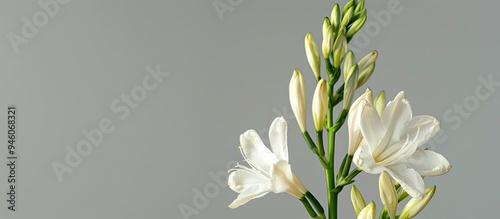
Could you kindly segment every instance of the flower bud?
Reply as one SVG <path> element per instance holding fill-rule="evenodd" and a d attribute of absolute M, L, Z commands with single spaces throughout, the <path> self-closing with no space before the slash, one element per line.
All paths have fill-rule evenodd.
<path fill-rule="evenodd" d="M 393 182 L 388 174 L 385 171 L 380 174 L 379 181 L 379 189 L 380 197 L 382 202 L 386 208 L 389 215 L 390 219 L 394 219 L 395 217 L 398 203 L 398 199 L 395 187 L 394 186 Z"/>
<path fill-rule="evenodd" d="M 346 14 L 347 10 L 352 6 L 354 6 L 355 8 L 354 0 L 351 0 L 347 2 L 346 3 L 343 8 L 342 13 L 342 14 Z"/>
<path fill-rule="evenodd" d="M 333 65 L 335 68 L 339 68 L 341 63 L 343 59 L 345 54 L 346 54 L 348 49 L 347 45 L 347 41 L 343 31 L 339 31 L 339 34 L 337 38 L 334 43 L 333 48 Z"/>
<path fill-rule="evenodd" d="M 372 201 L 370 204 L 365 207 L 359 214 L 357 218 L 358 219 L 375 219 L 376 207 L 374 202 Z"/>
<path fill-rule="evenodd" d="M 312 110 L 314 123 L 316 131 L 322 131 L 324 126 L 324 122 L 326 118 L 327 114 L 328 106 L 328 98 L 327 91 L 326 82 L 324 79 L 320 79 L 317 84 L 313 98 L 312 103 Z"/>
<path fill-rule="evenodd" d="M 360 72 L 358 82 L 358 88 L 366 83 L 373 73 L 375 68 L 375 63 L 378 57 L 378 52 L 374 50 L 366 55 L 359 61 L 358 65 L 360 69 Z"/>
<path fill-rule="evenodd" d="M 317 79 L 320 78 L 320 61 L 318 49 L 317 45 L 315 41 L 310 32 L 308 32 L 305 37 L 305 50 L 308 62 L 314 74 Z"/>
<path fill-rule="evenodd" d="M 428 188 L 425 190 L 423 198 L 420 199 L 416 198 L 412 198 L 405 206 L 401 212 L 399 219 L 409 219 L 413 218 L 421 212 L 432 198 L 435 192 L 436 186 L 432 187 Z"/>
<path fill-rule="evenodd" d="M 347 54 L 345 56 L 343 64 L 344 78 L 344 82 L 346 82 L 349 75 L 348 76 L 347 72 L 352 66 L 356 64 L 356 60 L 354 55 L 352 51 L 349 50 Z"/>
<path fill-rule="evenodd" d="M 341 17 L 339 5 L 337 3 L 333 6 L 330 17 L 331 23 L 335 29 L 338 29 L 340 23 Z"/>
<path fill-rule="evenodd" d="M 362 209 L 363 209 L 367 206 L 366 205 L 365 201 L 362 195 L 355 185 L 352 185 L 350 196 L 351 196 L 352 205 L 353 205 L 356 216 L 358 216 Z"/>
<path fill-rule="evenodd" d="M 364 24 L 367 18 L 366 13 L 362 15 L 357 19 L 353 22 L 346 34 L 346 37 L 350 39 L 351 38 L 355 35 L 354 34 L 358 32 Z"/>
<path fill-rule="evenodd" d="M 384 111 L 386 104 L 386 98 L 385 91 L 381 91 L 376 97 L 374 101 L 374 104 L 376 109 L 380 116 L 382 116 L 382 112 Z"/>
<path fill-rule="evenodd" d="M 361 1 L 357 3 L 355 8 L 354 11 L 357 12 L 358 12 L 364 9 L 365 4 L 365 0 L 361 0 Z"/>
<path fill-rule="evenodd" d="M 327 17 L 325 17 L 323 21 L 322 27 L 323 41 L 326 37 L 327 32 L 328 34 L 327 29 L 331 24 L 330 23 L 330 21 L 328 17 Z"/>
<path fill-rule="evenodd" d="M 360 69 L 361 70 L 365 69 L 369 64 L 374 63 L 375 63 L 378 57 L 378 53 L 375 49 L 364 56 L 358 63 L 358 65 Z"/>
<path fill-rule="evenodd" d="M 344 27 L 348 26 L 349 23 L 354 14 L 354 7 L 350 7 L 346 12 L 346 13 L 343 14 L 342 19 L 342 23 L 341 23 Z"/>
<path fill-rule="evenodd" d="M 324 35 L 322 43 L 322 50 L 323 56 L 325 59 L 329 59 L 330 54 L 332 51 L 332 46 L 334 39 L 335 36 L 334 35 L 333 27 L 332 25 L 328 25 L 328 27 L 326 27 L 325 33 L 322 35 Z"/>
<path fill-rule="evenodd" d="M 292 110 L 296 118 L 300 128 L 301 132 L 306 132 L 306 93 L 304 79 L 302 74 L 299 69 L 294 69 L 294 71 L 290 82 L 289 89 L 289 97 Z"/>
<path fill-rule="evenodd" d="M 347 110 L 350 106 L 355 92 L 357 87 L 358 78 L 359 72 L 358 67 L 355 63 L 348 71 L 348 75 L 350 75 L 345 84 L 344 90 L 343 105 L 342 109 Z"/>

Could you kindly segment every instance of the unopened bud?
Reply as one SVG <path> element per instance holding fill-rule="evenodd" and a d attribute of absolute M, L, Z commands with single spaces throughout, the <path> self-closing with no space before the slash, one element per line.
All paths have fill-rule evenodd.
<path fill-rule="evenodd" d="M 385 108 L 386 104 L 386 98 L 385 91 L 381 91 L 376 97 L 374 100 L 374 104 L 376 109 L 380 116 L 382 116 L 382 114 Z"/>
<path fill-rule="evenodd" d="M 431 187 L 425 190 L 423 198 L 420 199 L 416 198 L 412 198 L 405 206 L 401 212 L 399 219 L 409 219 L 413 218 L 419 214 L 426 206 L 430 200 L 431 200 L 435 192 L 436 186 Z"/>
<path fill-rule="evenodd" d="M 327 29 L 326 27 L 326 32 L 324 35 L 324 37 L 322 43 L 322 49 L 323 57 L 326 59 L 328 59 L 332 50 L 332 46 L 334 39 L 334 34 L 333 27 L 332 25 L 328 25 Z"/>
<path fill-rule="evenodd" d="M 289 97 L 292 110 L 296 118 L 300 128 L 302 132 L 306 132 L 306 93 L 304 79 L 302 74 L 299 69 L 295 69 L 292 76 L 289 87 Z"/>
<path fill-rule="evenodd" d="M 390 219 L 394 219 L 395 217 L 398 203 L 398 199 L 395 187 L 394 186 L 393 182 L 388 174 L 385 171 L 380 174 L 379 181 L 379 191 L 381 200 L 383 204 L 386 208 L 389 215 Z"/>
<path fill-rule="evenodd" d="M 362 195 L 355 185 L 352 185 L 350 196 L 351 196 L 352 205 L 353 205 L 356 216 L 358 216 L 362 209 L 363 210 L 366 206 L 366 204 L 364 199 Z"/>
<path fill-rule="evenodd" d="M 343 105 L 342 109 L 346 110 L 349 109 L 352 102 L 353 96 L 356 90 L 358 81 L 358 77 L 359 73 L 358 67 L 355 63 L 348 71 L 348 73 L 349 77 L 345 83 L 343 101 Z"/>
<path fill-rule="evenodd" d="M 314 74 L 317 79 L 320 78 L 320 65 L 321 61 L 320 60 L 318 48 L 316 43 L 310 32 L 308 32 L 305 37 L 305 50 L 308 62 Z"/>
<path fill-rule="evenodd" d="M 328 98 L 327 91 L 326 82 L 324 79 L 320 79 L 317 84 L 314 95 L 313 94 L 312 106 L 312 110 L 314 123 L 316 131 L 322 131 L 324 126 L 324 122 L 326 118 L 327 114 L 328 106 Z"/>
<path fill-rule="evenodd" d="M 341 19 L 341 15 L 339 6 L 337 3 L 333 6 L 330 17 L 331 25 L 333 25 L 335 29 L 338 29 Z"/>
<path fill-rule="evenodd" d="M 335 68 L 339 68 L 341 63 L 343 59 L 345 54 L 346 54 L 348 49 L 347 45 L 347 41 L 343 31 L 339 31 L 339 34 L 337 38 L 334 43 L 333 48 L 333 65 Z"/>
<path fill-rule="evenodd" d="M 354 34 L 358 32 L 364 24 L 367 18 L 365 13 L 363 16 L 362 14 L 359 18 L 352 22 L 352 24 L 349 28 L 349 29 L 346 34 L 346 37 L 350 39 L 351 38 L 355 35 Z"/>
<path fill-rule="evenodd" d="M 347 73 L 350 68 L 354 65 L 356 64 L 356 60 L 353 52 L 349 50 L 345 56 L 343 64 L 344 76 L 344 82 L 346 82 L 349 75 Z"/>
<path fill-rule="evenodd" d="M 365 207 L 359 214 L 357 218 L 358 219 L 375 219 L 376 207 L 374 202 L 373 201 Z"/>

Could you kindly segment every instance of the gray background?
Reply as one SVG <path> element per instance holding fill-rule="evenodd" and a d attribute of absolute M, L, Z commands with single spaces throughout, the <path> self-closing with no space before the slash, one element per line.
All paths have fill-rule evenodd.
<path fill-rule="evenodd" d="M 242 158 L 237 148 L 240 134 L 250 128 L 255 129 L 267 140 L 267 129 L 274 118 L 283 115 L 289 122 L 289 148 L 293 170 L 310 190 L 324 203 L 326 199 L 322 168 L 303 142 L 288 102 L 288 85 L 293 68 L 301 68 L 306 78 L 309 106 L 314 88 L 314 80 L 305 57 L 303 38 L 309 30 L 320 44 L 322 19 L 330 13 L 333 1 L 275 1 L 253 0 L 233 1 L 232 11 L 227 11 L 219 17 L 211 0 L 125 1 L 74 0 L 64 5 L 59 4 L 59 9 L 27 44 L 21 44 L 16 55 L 7 35 L 11 32 L 20 35 L 24 16 L 30 20 L 41 8 L 36 0 L 23 1 L 2 1 L 0 7 L 0 99 L 2 110 L 0 133 L 6 133 L 6 108 L 8 104 L 17 104 L 19 113 L 18 122 L 18 205 L 15 214 L 7 210 L 6 157 L 6 134 L 1 134 L 0 173 L 0 214 L 4 218 L 182 218 L 179 208 L 183 204 L 198 210 L 188 218 L 308 218 L 300 202 L 288 194 L 268 195 L 232 211 L 226 206 L 238 195 L 225 186 L 220 187 L 208 173 L 221 173 L 235 161 L 241 162 Z M 491 218 L 499 199 L 496 187 L 498 178 L 496 168 L 499 164 L 498 127 L 499 87 L 493 87 L 488 98 L 476 99 L 476 87 L 482 86 L 478 78 L 500 80 L 498 65 L 498 30 L 496 24 L 499 1 L 474 2 L 462 0 L 420 1 L 400 0 L 401 13 L 392 14 L 388 22 L 379 22 L 373 14 L 388 11 L 388 0 L 366 2 L 373 33 L 366 44 L 351 43 L 360 50 L 355 54 L 359 58 L 372 49 L 380 51 L 376 71 L 369 83 L 357 92 L 357 97 L 367 85 L 376 92 L 385 89 L 390 100 L 401 90 L 406 91 L 415 115 L 426 114 L 433 115 L 442 121 L 442 138 L 431 148 L 447 157 L 453 165 L 451 172 L 445 176 L 426 179 L 426 185 L 438 185 L 437 194 L 419 218 Z M 95 129 L 103 118 L 109 118 L 116 128 L 111 134 L 104 134 L 103 141 L 59 182 L 51 166 L 53 162 L 65 162 L 66 146 L 75 149 L 78 142 L 86 139 L 81 131 Z M 113 101 L 141 84 L 148 66 L 157 67 L 170 74 L 158 87 L 148 92 L 146 98 L 122 120 L 110 108 Z M 356 181 L 366 200 L 376 200 L 380 209 L 376 175 L 361 174 Z M 348 196 L 350 188 L 346 188 L 341 196 L 340 211 L 341 218 L 355 218 Z M 192 206 L 195 193 L 211 186 L 211 198 L 207 198 L 205 206 Z M 347 137 L 345 127 L 339 134 L 338 160 L 345 152 Z M 462 115 L 454 111 L 454 104 L 474 105 Z M 314 130 L 309 119 L 309 129 Z"/>

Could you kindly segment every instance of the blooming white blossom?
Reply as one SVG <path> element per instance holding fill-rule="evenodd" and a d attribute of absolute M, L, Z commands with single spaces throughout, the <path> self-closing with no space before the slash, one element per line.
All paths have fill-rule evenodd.
<path fill-rule="evenodd" d="M 307 191 L 301 182 L 291 170 L 291 166 L 288 162 L 287 133 L 287 123 L 283 117 L 277 117 L 270 126 L 269 137 L 272 151 L 265 146 L 258 134 L 255 130 L 248 130 L 240 136 L 241 152 L 245 160 L 249 165 L 249 167 L 238 164 L 235 169 L 230 170 L 230 174 L 228 178 L 228 184 L 231 189 L 240 194 L 229 206 L 231 208 L 236 208 L 244 204 L 253 199 L 261 197 L 270 192 L 278 193 L 287 192 L 300 200 Z"/>
<path fill-rule="evenodd" d="M 418 148 L 434 136 L 440 129 L 440 124 L 438 120 L 433 117 L 424 115 L 413 117 L 410 104 L 402 90 L 386 107 L 380 116 L 374 106 L 367 101 L 363 101 L 359 104 L 361 115 L 356 121 L 359 125 L 364 140 L 356 151 L 353 160 L 356 165 L 367 173 L 378 174 L 386 171 L 393 178 L 400 183 L 403 189 L 411 196 L 415 198 L 419 198 L 423 197 L 425 188 L 422 176 L 432 176 L 441 175 L 447 173 L 451 167 L 449 162 L 442 155 L 435 152 Z"/>

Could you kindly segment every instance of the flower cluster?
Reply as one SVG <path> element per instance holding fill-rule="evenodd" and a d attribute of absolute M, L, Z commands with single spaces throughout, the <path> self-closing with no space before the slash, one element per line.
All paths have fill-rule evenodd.
<path fill-rule="evenodd" d="M 435 117 L 424 115 L 414 116 L 409 102 L 404 91 L 399 92 L 392 101 L 386 102 L 386 94 L 382 90 L 374 100 L 372 92 L 369 88 L 359 97 L 353 101 L 356 90 L 364 85 L 373 74 L 378 56 L 378 51 L 371 51 L 358 61 L 348 46 L 349 42 L 366 21 L 366 11 L 364 1 L 349 0 L 342 9 L 335 3 L 330 16 L 323 19 L 323 38 L 321 48 L 322 58 L 319 49 L 311 33 L 307 33 L 304 41 L 306 56 L 316 82 L 316 86 L 312 99 L 312 115 L 315 131 L 315 141 L 309 133 L 306 121 L 307 108 L 305 80 L 301 70 L 294 69 L 289 86 L 289 97 L 291 106 L 301 132 L 307 145 L 325 170 L 326 190 L 328 207 L 326 212 L 321 204 L 292 171 L 289 162 L 287 136 L 287 122 L 280 116 L 272 122 L 269 132 L 271 150 L 263 143 L 255 130 L 248 130 L 240 136 L 240 151 L 248 166 L 238 164 L 230 173 L 228 180 L 229 187 L 240 195 L 228 206 L 235 209 L 253 199 L 261 197 L 269 193 L 288 193 L 301 201 L 311 218 L 327 219 L 338 219 L 338 194 L 347 186 L 351 185 L 351 199 L 357 219 L 374 219 L 377 211 L 374 200 L 367 204 L 362 194 L 354 184 L 354 178 L 362 172 L 379 175 L 379 187 L 380 201 L 384 206 L 379 215 L 379 219 L 408 219 L 414 217 L 425 208 L 434 195 L 436 186 L 425 188 L 424 177 L 441 175 L 448 172 L 451 166 L 445 156 L 421 147 L 440 131 L 440 123 Z M 334 170 L 335 164 L 336 134 L 345 123 L 347 123 L 349 141 L 347 146 L 347 152 L 338 169 Z M 411 198 L 398 214 L 398 205 L 409 196 Z M 325 63 L 326 77 L 321 74 L 321 57 Z M 333 110 L 338 104 L 341 108 L 336 116 Z M 344 82 L 339 86 L 335 85 L 340 81 Z"/>

